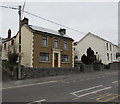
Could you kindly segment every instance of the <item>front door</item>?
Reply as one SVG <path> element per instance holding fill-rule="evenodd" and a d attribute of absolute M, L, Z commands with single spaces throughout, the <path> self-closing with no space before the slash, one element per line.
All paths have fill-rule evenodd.
<path fill-rule="evenodd" d="M 58 67 L 58 53 L 54 53 L 54 67 Z"/>

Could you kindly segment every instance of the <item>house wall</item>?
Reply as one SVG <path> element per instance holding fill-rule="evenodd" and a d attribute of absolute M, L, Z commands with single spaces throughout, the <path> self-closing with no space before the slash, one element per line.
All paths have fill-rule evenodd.
<path fill-rule="evenodd" d="M 8 50 L 9 41 L 2 43 L 2 60 L 8 60 L 7 54 Z M 6 48 L 5 50 L 4 45 L 6 42 Z"/>
<path fill-rule="evenodd" d="M 110 51 L 107 50 L 106 43 L 111 44 L 110 42 L 105 41 L 101 39 L 96 36 L 90 34 L 88 35 L 80 41 L 77 45 L 76 47 L 75 45 L 75 56 L 79 56 L 78 57 L 81 61 L 81 57 L 84 53 L 85 55 L 87 50 L 90 46 L 92 49 L 95 53 L 95 55 L 97 51 L 98 53 L 99 59 L 103 60 L 102 61 L 102 63 L 107 64 L 112 62 L 116 60 L 116 59 L 111 61 L 110 59 L 108 62 L 107 57 L 107 53 L 112 54 L 117 52 L 115 50 L 114 52 L 109 50 Z M 114 46 L 113 43 L 112 46 Z"/>
<path fill-rule="evenodd" d="M 27 67 L 33 67 L 32 62 L 33 64 L 33 59 L 32 61 L 33 55 L 33 36 L 34 36 L 32 32 L 25 26 L 24 25 L 21 29 L 21 57 L 22 55 L 21 60 L 21 64 Z"/>
<path fill-rule="evenodd" d="M 59 54 L 60 60 L 59 58 L 60 63 L 59 67 L 72 67 L 72 40 L 68 39 L 67 38 L 68 46 L 68 50 L 63 50 L 63 42 L 64 38 L 66 41 L 66 38 L 59 37 L 55 36 L 51 35 L 53 36 L 50 36 L 46 34 L 34 34 L 34 42 L 32 43 L 34 43 L 33 47 L 34 45 L 33 56 L 33 67 L 54 67 L 53 64 L 53 59 L 54 61 L 53 56 L 54 51 L 55 53 L 54 46 L 54 38 L 57 38 L 59 43 L 57 44 L 59 44 L 58 47 L 60 47 L 56 50 Z M 49 53 L 50 60 L 47 62 L 40 62 L 40 52 Z M 62 54 L 70 56 L 69 57 L 69 63 L 61 63 L 61 56 Z M 47 36 L 48 40 L 48 47 L 42 47 L 42 36 Z"/>

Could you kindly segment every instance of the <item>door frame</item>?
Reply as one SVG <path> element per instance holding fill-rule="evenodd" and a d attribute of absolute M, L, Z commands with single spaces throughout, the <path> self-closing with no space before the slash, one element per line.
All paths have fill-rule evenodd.
<path fill-rule="evenodd" d="M 54 56 L 55 58 L 54 54 L 57 53 L 58 55 L 58 67 L 61 67 L 61 51 L 57 49 L 55 49 L 54 51 L 53 49 L 53 53 L 52 57 L 53 55 L 52 61 L 53 65 L 52 63 L 52 67 L 56 67 L 54 65 Z"/>

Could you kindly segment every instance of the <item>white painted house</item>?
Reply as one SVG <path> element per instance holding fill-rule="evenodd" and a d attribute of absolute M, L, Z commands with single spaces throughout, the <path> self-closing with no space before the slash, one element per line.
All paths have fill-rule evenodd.
<path fill-rule="evenodd" d="M 116 59 L 116 54 L 118 51 L 118 46 L 104 39 L 89 32 L 86 36 L 85 36 L 78 42 L 76 42 L 74 46 L 75 52 L 74 52 L 76 60 L 82 61 L 81 60 L 81 56 L 84 54 L 86 54 L 86 52 L 89 47 L 91 47 L 91 48 L 94 52 L 97 58 L 98 59 L 100 60 L 101 59 L 103 64 L 107 64 L 118 61 L 117 57 Z"/>

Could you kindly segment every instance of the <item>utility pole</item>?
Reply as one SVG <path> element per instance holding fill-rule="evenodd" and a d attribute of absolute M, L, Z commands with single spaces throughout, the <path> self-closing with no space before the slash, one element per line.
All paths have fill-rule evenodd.
<path fill-rule="evenodd" d="M 18 79 L 21 79 L 21 6 L 20 4 L 18 13 L 19 15 L 19 53 L 18 62 L 19 60 L 18 65 Z"/>

